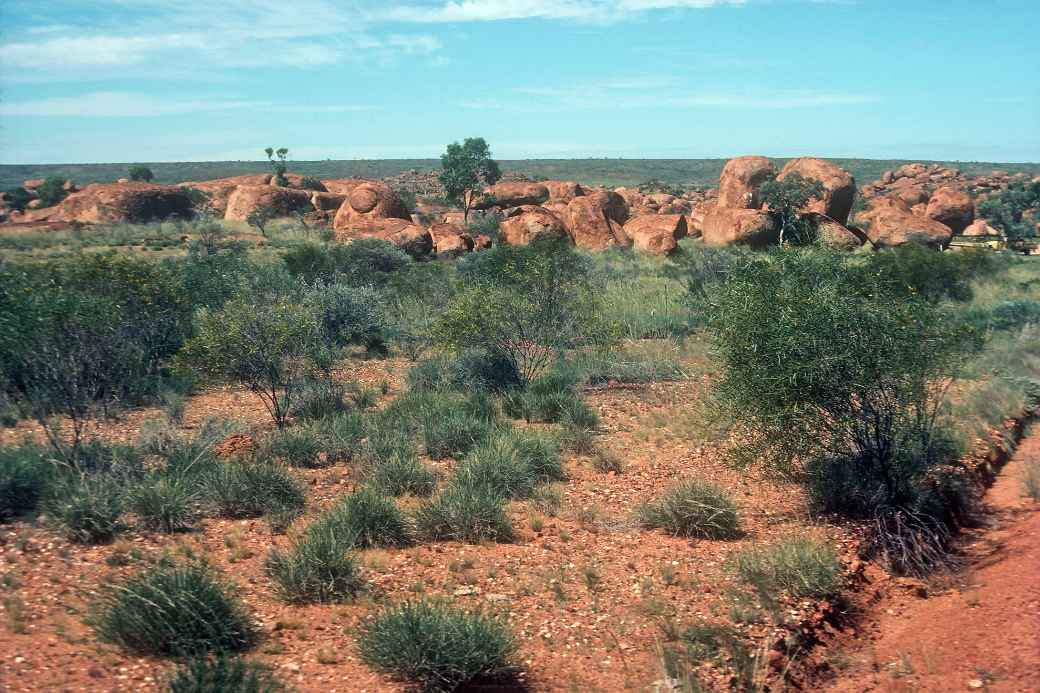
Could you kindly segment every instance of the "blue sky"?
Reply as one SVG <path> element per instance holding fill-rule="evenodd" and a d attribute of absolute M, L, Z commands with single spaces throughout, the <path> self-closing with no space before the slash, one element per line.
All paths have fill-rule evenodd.
<path fill-rule="evenodd" d="M 745 153 L 1040 162 L 1040 0 L 414 0 L 405 3 L 369 0 L 1 0 L 0 5 L 0 163 L 45 163 L 257 159 L 265 146 L 288 146 L 294 159 L 436 157 L 451 140 L 484 135 L 499 158 L 604 156 L 638 158 L 728 157 Z"/>

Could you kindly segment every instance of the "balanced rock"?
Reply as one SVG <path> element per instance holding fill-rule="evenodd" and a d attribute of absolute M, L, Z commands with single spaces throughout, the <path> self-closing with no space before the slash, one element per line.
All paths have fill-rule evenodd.
<path fill-rule="evenodd" d="M 778 180 L 782 180 L 794 173 L 798 173 L 804 178 L 818 181 L 822 184 L 824 191 L 822 198 L 811 200 L 805 210 L 822 214 L 841 224 L 847 223 L 856 192 L 855 180 L 849 172 L 831 163 L 815 158 L 797 158 L 788 162 L 777 176 Z"/>
<path fill-rule="evenodd" d="M 721 172 L 717 204 L 718 208 L 747 209 L 758 209 L 763 205 L 758 193 L 762 184 L 775 175 L 775 168 L 768 158 L 761 156 L 745 156 L 729 160 Z"/>
<path fill-rule="evenodd" d="M 626 222 L 623 227 L 625 235 L 630 239 L 635 249 L 651 254 L 660 255 L 670 255 L 678 249 L 678 240 L 687 236 L 688 231 L 686 217 L 679 214 L 673 215 L 642 215 L 633 217 Z"/>
<path fill-rule="evenodd" d="M 438 257 L 445 257 L 454 258 L 473 251 L 474 247 L 474 239 L 461 225 L 443 223 L 432 225 L 429 230 L 433 243 L 433 250 Z"/>
<path fill-rule="evenodd" d="M 525 245 L 538 239 L 555 238 L 567 238 L 568 234 L 563 222 L 556 214 L 543 207 L 531 205 L 524 205 L 517 208 L 505 219 L 500 222 L 499 229 L 499 238 L 505 243 L 512 245 Z"/>

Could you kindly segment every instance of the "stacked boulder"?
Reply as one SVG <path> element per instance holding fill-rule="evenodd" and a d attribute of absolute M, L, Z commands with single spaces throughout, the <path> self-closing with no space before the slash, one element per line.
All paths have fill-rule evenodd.
<path fill-rule="evenodd" d="M 335 214 L 333 227 L 339 239 L 347 241 L 357 238 L 379 238 L 393 243 L 414 256 L 422 256 L 434 251 L 434 242 L 430 230 L 413 222 L 409 211 L 397 193 L 388 184 L 378 181 L 364 181 L 352 187 Z"/>
<path fill-rule="evenodd" d="M 760 187 L 777 174 L 775 168 L 768 158 L 760 156 L 745 156 L 730 160 L 724 167 L 720 177 L 718 196 L 715 202 L 704 208 L 700 223 L 702 240 L 708 245 L 716 246 L 743 245 L 755 248 L 761 248 L 779 242 L 779 229 L 771 216 L 761 209 Z"/>

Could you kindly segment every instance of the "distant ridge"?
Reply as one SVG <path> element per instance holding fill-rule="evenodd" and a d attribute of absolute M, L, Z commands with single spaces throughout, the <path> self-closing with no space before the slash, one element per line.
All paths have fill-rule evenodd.
<path fill-rule="evenodd" d="M 500 160 L 503 171 L 519 171 L 536 178 L 576 180 L 584 183 L 614 186 L 631 185 L 652 179 L 672 184 L 715 186 L 726 159 L 544 159 Z M 426 170 L 439 168 L 439 159 L 382 159 L 362 160 L 291 161 L 290 171 L 319 178 L 341 178 L 345 177 L 384 178 L 412 169 Z M 95 182 L 112 182 L 127 175 L 129 163 L 22 165 L 0 165 L 0 191 L 19 186 L 24 180 L 57 176 L 73 180 L 80 186 Z M 909 159 L 890 159 L 886 160 L 834 158 L 829 160 L 850 171 L 859 184 L 877 179 L 885 171 L 910 162 L 935 163 L 960 169 L 971 176 L 999 170 L 1040 175 L 1040 163 L 963 162 Z M 220 178 L 244 174 L 270 172 L 268 161 L 226 161 L 222 162 L 187 162 L 145 163 L 156 175 L 156 182 L 169 183 Z M 776 157 L 776 161 L 780 166 L 789 159 Z"/>

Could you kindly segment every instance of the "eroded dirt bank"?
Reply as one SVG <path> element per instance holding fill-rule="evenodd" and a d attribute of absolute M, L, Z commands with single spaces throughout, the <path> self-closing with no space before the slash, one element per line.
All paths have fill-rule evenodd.
<path fill-rule="evenodd" d="M 1023 496 L 1021 478 L 1027 460 L 1040 457 L 1040 428 L 1034 425 L 986 496 L 986 525 L 970 534 L 964 548 L 969 567 L 945 587 L 886 589 L 857 627 L 858 637 L 844 651 L 836 648 L 829 655 L 832 666 L 841 673 L 821 688 L 832 693 L 872 691 L 934 691 L 983 690 L 997 692 L 1040 691 L 1040 505 Z"/>

